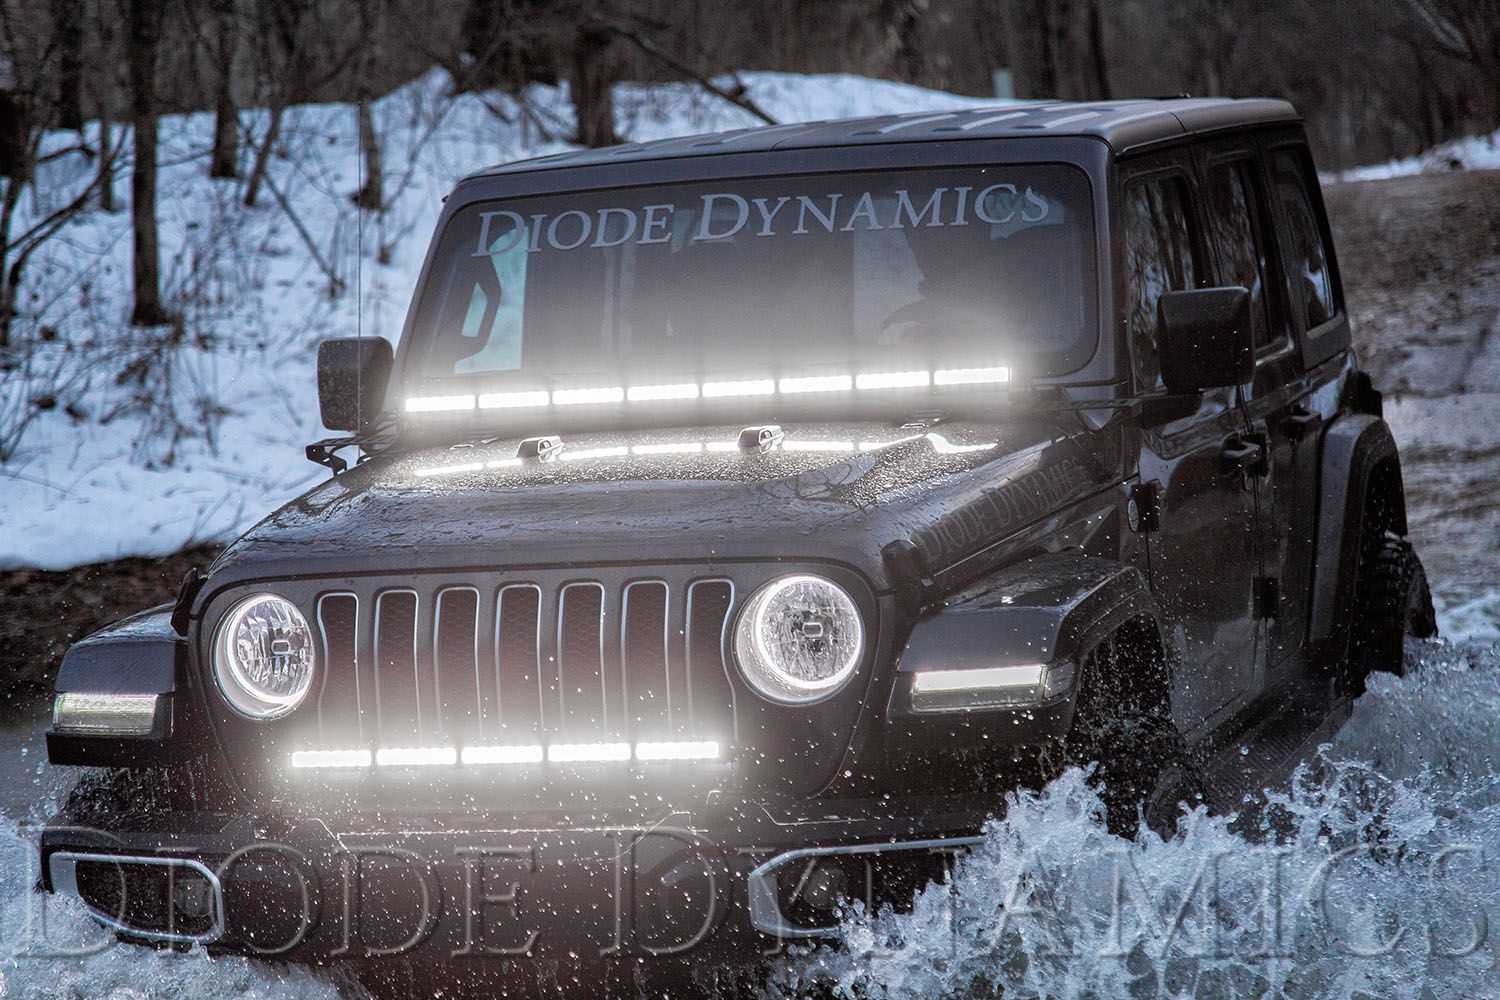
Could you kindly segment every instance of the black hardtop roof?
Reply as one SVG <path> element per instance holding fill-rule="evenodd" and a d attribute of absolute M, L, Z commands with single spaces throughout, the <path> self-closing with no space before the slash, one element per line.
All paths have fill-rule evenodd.
<path fill-rule="evenodd" d="M 776 125 L 631 143 L 597 149 L 580 149 L 492 166 L 469 175 L 473 178 L 622 162 L 880 143 L 978 139 L 1084 136 L 1104 140 L 1118 153 L 1176 137 L 1249 125 L 1296 122 L 1301 119 L 1291 104 L 1277 99 L 1175 98 L 1085 102 L 1010 101 L 984 107 Z"/>

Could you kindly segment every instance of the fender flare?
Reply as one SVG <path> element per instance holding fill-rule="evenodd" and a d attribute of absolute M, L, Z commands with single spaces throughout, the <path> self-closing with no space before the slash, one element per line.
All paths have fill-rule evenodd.
<path fill-rule="evenodd" d="M 1398 449 L 1389 427 L 1380 416 L 1363 413 L 1349 413 L 1329 424 L 1322 437 L 1313 578 L 1310 598 L 1308 644 L 1316 662 L 1336 662 L 1346 652 L 1368 493 L 1382 465 L 1394 473 L 1396 530 L 1405 536 L 1407 528 Z"/>
<path fill-rule="evenodd" d="M 919 719 L 936 724 L 941 714 L 912 712 L 910 697 L 913 674 L 925 670 L 957 670 L 1028 664 L 1078 663 L 1089 649 L 1130 621 L 1145 617 L 1161 633 L 1161 617 L 1145 575 L 1135 566 L 1073 550 L 1038 555 L 997 571 L 948 598 L 940 609 L 926 615 L 914 626 L 900 656 L 887 718 L 906 722 L 909 733 L 924 728 Z M 1012 722 L 998 727 L 983 727 L 1005 742 L 1022 742 L 1067 732 L 1077 694 L 1076 685 L 1058 710 L 976 711 L 971 715 L 1014 715 Z M 1170 646 L 1162 632 L 1162 648 L 1170 659 Z"/>
<path fill-rule="evenodd" d="M 194 714 L 188 699 L 178 697 L 186 671 L 187 643 L 173 628 L 173 605 L 162 605 L 125 618 L 74 644 L 65 654 L 54 684 L 56 694 L 77 693 L 144 694 L 160 696 L 166 704 L 165 711 L 159 708 L 156 730 L 147 736 L 96 736 L 48 730 L 46 740 L 49 761 L 53 764 L 113 767 L 156 766 L 188 758 L 190 741 L 185 735 Z"/>

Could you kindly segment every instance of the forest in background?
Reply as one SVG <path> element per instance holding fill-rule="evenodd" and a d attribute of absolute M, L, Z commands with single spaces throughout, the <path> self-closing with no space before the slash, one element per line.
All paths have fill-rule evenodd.
<path fill-rule="evenodd" d="M 687 81 L 769 123 L 775 120 L 751 100 L 737 71 L 848 72 L 970 95 L 1095 99 L 1175 94 L 1285 97 L 1304 113 L 1323 170 L 1404 155 L 1461 135 L 1492 130 L 1500 117 L 1500 0 L 1174 0 L 580 0 L 0 0 L 0 351 L 11 345 L 17 297 L 29 256 L 80 210 L 117 208 L 112 179 L 128 156 L 134 250 L 132 324 L 163 325 L 174 319 L 160 292 L 156 227 L 157 119 L 163 114 L 207 109 L 215 115 L 214 139 L 203 168 L 214 178 L 241 178 L 244 205 L 282 196 L 264 182 L 287 107 L 307 102 L 350 102 L 359 118 L 363 184 L 353 197 L 361 208 L 380 210 L 389 167 L 369 112 L 369 101 L 436 65 L 446 69 L 457 91 L 497 91 L 518 98 L 495 114 L 528 117 L 539 134 L 595 146 L 619 142 L 612 90 L 621 81 Z M 77 128 L 78 148 L 44 156 L 81 152 L 97 162 L 97 182 L 16 229 L 22 192 L 36 177 L 44 133 Z M 523 95 L 536 83 L 565 84 L 574 110 L 565 126 L 528 105 Z M 253 134 L 239 112 L 245 108 L 268 108 L 267 126 Z M 83 127 L 97 120 L 92 145 Z"/>

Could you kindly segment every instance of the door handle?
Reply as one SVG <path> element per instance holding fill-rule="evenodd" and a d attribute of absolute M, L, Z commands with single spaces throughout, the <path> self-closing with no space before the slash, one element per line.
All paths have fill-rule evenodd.
<path fill-rule="evenodd" d="M 1281 429 L 1286 436 L 1293 439 L 1299 439 L 1315 426 L 1321 422 L 1321 414 L 1299 405 L 1283 418 L 1280 425 Z"/>
<path fill-rule="evenodd" d="M 1255 436 L 1244 436 L 1234 435 L 1226 440 L 1221 451 L 1221 459 L 1226 471 L 1242 473 L 1247 476 L 1262 476 L 1268 469 L 1266 443 Z"/>

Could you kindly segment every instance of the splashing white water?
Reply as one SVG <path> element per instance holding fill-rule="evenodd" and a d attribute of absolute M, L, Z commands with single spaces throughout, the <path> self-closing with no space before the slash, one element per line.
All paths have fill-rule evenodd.
<path fill-rule="evenodd" d="M 1494 730 L 1500 714 L 1500 645 L 1471 641 L 1411 643 L 1406 678 L 1377 674 L 1337 739 L 1298 771 L 1291 789 L 1267 792 L 1264 812 L 1240 822 L 1195 811 L 1167 842 L 1146 832 L 1133 843 L 1107 833 L 1098 797 L 1076 769 L 1037 793 L 1015 796 L 1004 819 L 990 823 L 985 842 L 957 865 L 950 886 L 930 886 L 910 914 L 851 912 L 844 926 L 844 949 L 819 948 L 786 962 L 778 981 L 790 993 L 821 981 L 848 997 L 1052 996 L 1292 997 L 1489 996 L 1500 994 L 1500 937 L 1491 929 L 1500 913 L 1500 755 Z"/>
<path fill-rule="evenodd" d="M 849 997 L 1082 996 L 1158 997 L 1467 997 L 1500 995 L 1500 889 L 1500 643 L 1471 639 L 1410 644 L 1407 676 L 1376 675 L 1333 744 L 1300 771 L 1291 788 L 1266 792 L 1267 809 L 1242 819 L 1193 813 L 1170 841 L 1145 833 L 1133 843 L 1107 833 L 1098 798 L 1079 770 L 1013 801 L 1006 817 L 989 825 L 987 841 L 959 864 L 950 887 L 929 887 L 910 915 L 850 913 L 842 949 L 820 948 L 785 961 L 776 976 L 784 994 L 822 982 Z M 324 975 L 245 959 L 159 951 L 114 944 L 74 901 L 37 894 L 34 825 L 0 836 L 0 997 L 334 997 L 340 989 Z M 44 799 L 57 790 L 37 785 Z"/>

